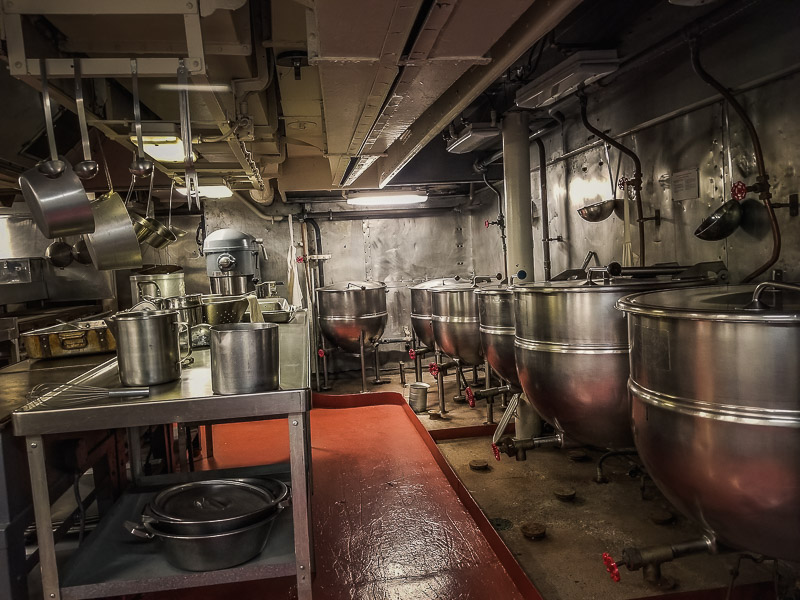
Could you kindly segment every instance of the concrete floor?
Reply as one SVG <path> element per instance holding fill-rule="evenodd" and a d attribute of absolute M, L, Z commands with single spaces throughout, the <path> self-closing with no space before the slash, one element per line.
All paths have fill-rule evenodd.
<path fill-rule="evenodd" d="M 570 460 L 564 450 L 542 449 L 529 452 L 527 461 L 519 462 L 505 456 L 498 463 L 493 457 L 488 436 L 439 442 L 440 450 L 502 537 L 545 600 L 618 600 L 658 596 L 668 591 L 655 589 L 644 583 L 641 573 L 622 570 L 620 583 L 613 583 L 605 572 L 601 557 L 604 551 L 618 557 L 623 547 L 659 545 L 697 538 L 702 533 L 698 527 L 673 510 L 651 481 L 646 480 L 642 495 L 640 478 L 631 478 L 628 473 L 637 461 L 624 457 L 612 458 L 605 465 L 609 484 L 595 484 L 595 463 L 601 452 L 586 450 L 589 459 L 581 463 Z M 673 592 L 727 587 L 735 555 L 686 557 L 663 566 L 663 573 L 678 582 Z M 451 401 L 457 391 L 455 377 L 446 377 L 445 388 L 449 413 L 444 420 L 433 420 L 421 413 L 420 420 L 429 429 L 480 425 L 485 422 L 485 402 L 479 402 L 475 409 Z M 757 565 L 743 560 L 737 585 L 772 579 L 772 564 Z M 359 373 L 344 373 L 331 378 L 331 394 L 360 392 Z M 521 526 L 529 522 L 542 523 L 546 528 L 546 539 L 531 542 L 522 535 Z M 368 387 L 375 391 L 402 391 L 398 372 L 382 374 L 389 384 Z M 425 370 L 423 380 L 430 385 L 428 407 L 435 410 L 437 401 L 435 381 Z M 489 461 L 488 471 L 472 471 L 468 462 L 476 459 Z M 576 497 L 572 502 L 562 502 L 554 493 L 573 489 Z M 657 525 L 652 518 L 664 515 L 665 511 L 674 514 L 674 520 L 666 525 Z M 496 422 L 503 412 L 498 406 L 495 415 Z M 415 380 L 412 372 L 407 374 L 407 383 Z"/>

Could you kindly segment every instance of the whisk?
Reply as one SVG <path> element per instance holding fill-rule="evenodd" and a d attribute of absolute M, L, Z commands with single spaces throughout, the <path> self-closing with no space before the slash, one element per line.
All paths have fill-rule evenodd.
<path fill-rule="evenodd" d="M 67 407 L 109 398 L 124 398 L 146 396 L 150 396 L 150 389 L 146 387 L 137 387 L 113 389 L 83 385 L 64 383 L 60 384 L 50 383 L 42 383 L 35 386 L 29 391 L 26 397 L 29 401 L 21 410 L 30 410 L 39 406 L 46 404 L 62 407 Z"/>

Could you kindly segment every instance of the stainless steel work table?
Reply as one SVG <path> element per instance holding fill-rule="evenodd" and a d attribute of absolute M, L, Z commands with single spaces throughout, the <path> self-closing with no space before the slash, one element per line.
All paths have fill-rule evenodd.
<path fill-rule="evenodd" d="M 207 349 L 194 352 L 194 363 L 185 368 L 179 381 L 152 387 L 149 398 L 104 400 L 66 407 L 42 405 L 28 410 L 17 410 L 11 415 L 15 435 L 26 437 L 42 577 L 44 600 L 94 598 L 209 585 L 237 581 L 297 575 L 298 600 L 311 599 L 312 550 L 310 508 L 311 479 L 309 413 L 311 407 L 309 333 L 305 311 L 299 311 L 291 324 L 280 324 L 281 390 L 269 392 L 228 396 L 212 395 L 209 353 Z M 158 544 L 143 544 L 125 535 L 123 521 L 138 518 L 142 507 L 153 493 L 146 482 L 173 483 L 200 478 L 253 475 L 254 471 L 237 469 L 175 474 L 167 477 L 142 477 L 138 444 L 131 444 L 131 467 L 134 483 L 131 490 L 125 492 L 67 564 L 61 580 L 57 569 L 42 435 L 124 428 L 135 435 L 139 427 L 175 423 L 214 423 L 270 419 L 287 417 L 289 424 L 289 473 L 292 489 L 292 510 L 283 512 L 277 519 L 267 546 L 260 556 L 241 566 L 218 571 L 188 572 L 171 567 L 158 551 Z M 106 387 L 120 387 L 116 361 L 112 358 L 76 378 L 71 382 Z M 260 473 L 274 475 L 281 467 L 265 467 Z"/>

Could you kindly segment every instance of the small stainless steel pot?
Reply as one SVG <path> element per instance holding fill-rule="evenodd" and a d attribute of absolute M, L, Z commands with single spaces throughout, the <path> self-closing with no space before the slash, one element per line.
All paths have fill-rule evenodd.
<path fill-rule="evenodd" d="M 134 275 L 130 276 L 131 294 L 134 302 L 142 300 L 146 296 L 163 298 L 181 296 L 185 296 L 185 276 L 183 270 L 172 272 L 163 272 L 159 269 L 152 269 L 160 272 L 150 272 L 149 268 Z"/>
<path fill-rule="evenodd" d="M 136 312 L 122 312 L 106 320 L 116 340 L 120 379 L 125 386 L 145 386 L 156 385 L 180 379 L 182 362 L 191 355 L 191 346 L 185 356 L 181 356 L 179 339 L 181 330 L 188 329 L 187 324 L 180 322 L 178 312 L 173 310 L 153 310 Z"/>
<path fill-rule="evenodd" d="M 279 327 L 273 323 L 240 323 L 211 326 L 211 365 L 212 389 L 214 393 L 223 395 L 253 393 L 274 390 L 279 387 Z"/>

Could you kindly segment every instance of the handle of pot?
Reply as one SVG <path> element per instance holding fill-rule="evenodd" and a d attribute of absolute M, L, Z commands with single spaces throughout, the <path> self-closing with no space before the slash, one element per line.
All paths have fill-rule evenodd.
<path fill-rule="evenodd" d="M 155 536 L 151 533 L 144 529 L 145 528 L 141 524 L 130 521 L 125 521 L 123 524 L 123 528 L 129 533 L 136 537 L 144 539 L 152 540 Z"/>
<path fill-rule="evenodd" d="M 54 130 L 53 119 L 51 109 L 51 102 L 47 78 L 47 72 L 46 59 L 40 59 L 41 87 L 47 134 L 51 159 L 53 161 L 59 160 L 58 158 Z"/>
<path fill-rule="evenodd" d="M 752 300 L 753 303 L 757 303 L 760 301 L 760 297 L 765 290 L 769 288 L 788 291 L 800 292 L 800 285 L 773 281 L 759 283 L 755 288 Z"/>
<path fill-rule="evenodd" d="M 179 357 L 178 366 L 186 366 L 193 363 L 194 359 L 190 356 L 192 355 L 191 334 L 191 328 L 187 322 L 177 322 L 178 327 L 177 330 L 178 341 L 180 339 L 180 335 L 184 330 L 187 334 L 188 341 L 187 346 L 187 353 Z M 179 349 L 180 347 L 180 341 L 179 342 Z"/>
<path fill-rule="evenodd" d="M 84 104 L 81 65 L 81 59 L 77 58 L 74 61 L 75 95 L 76 108 L 79 120 L 79 126 L 81 137 L 84 160 L 91 161 L 91 152 L 86 118 Z"/>
<path fill-rule="evenodd" d="M 585 285 L 598 285 L 594 281 L 594 276 L 597 274 L 602 274 L 604 281 L 608 280 L 610 277 L 610 273 L 608 267 L 602 266 L 604 267 L 590 267 L 588 270 L 587 279 Z"/>

